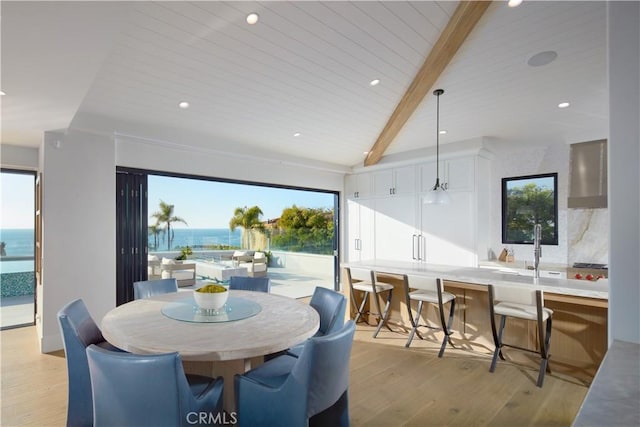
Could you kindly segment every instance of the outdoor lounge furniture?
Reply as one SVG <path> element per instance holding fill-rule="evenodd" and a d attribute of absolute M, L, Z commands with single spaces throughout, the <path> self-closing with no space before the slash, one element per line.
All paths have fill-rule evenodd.
<path fill-rule="evenodd" d="M 161 279 L 161 260 L 155 255 L 148 255 L 147 268 L 147 276 L 149 280 L 154 279 Z"/>
<path fill-rule="evenodd" d="M 163 279 L 175 278 L 178 282 L 178 286 L 182 287 L 195 285 L 196 273 L 196 264 L 192 262 L 183 262 L 168 258 L 162 258 L 161 268 L 162 272 L 160 277 Z"/>
<path fill-rule="evenodd" d="M 240 267 L 246 268 L 248 276 L 255 277 L 266 276 L 267 272 L 267 258 L 265 252 L 243 251 L 235 251 L 232 257 L 232 261 Z"/>

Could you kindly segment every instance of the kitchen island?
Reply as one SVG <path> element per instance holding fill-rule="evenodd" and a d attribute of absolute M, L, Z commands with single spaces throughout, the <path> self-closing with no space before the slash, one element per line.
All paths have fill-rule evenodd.
<path fill-rule="evenodd" d="M 453 329 L 453 344 L 491 355 L 494 348 L 489 317 L 487 285 L 502 286 L 521 286 L 544 291 L 545 305 L 554 311 L 550 353 L 550 367 L 552 371 L 565 373 L 588 384 L 592 379 L 607 349 L 608 280 L 602 279 L 594 282 L 570 279 L 536 278 L 488 268 L 476 268 L 393 261 L 376 260 L 347 263 L 343 263 L 341 267 L 364 268 L 379 272 L 379 280 L 395 285 L 390 318 L 391 328 L 401 333 L 407 333 L 410 328 L 401 277 L 404 274 L 443 279 L 446 290 L 456 295 L 456 308 Z M 536 347 L 535 325 L 510 318 L 505 335 L 509 340 L 523 346 Z M 425 310 L 429 319 L 438 325 L 434 310 Z M 516 359 L 523 355 L 508 352 Z M 347 285 L 344 292 L 350 292 Z M 534 367 L 536 362 L 532 359 Z"/>

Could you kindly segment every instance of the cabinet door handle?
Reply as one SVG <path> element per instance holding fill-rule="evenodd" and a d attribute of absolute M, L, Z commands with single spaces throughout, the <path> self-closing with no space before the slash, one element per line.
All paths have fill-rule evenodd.
<path fill-rule="evenodd" d="M 393 190 L 391 187 L 389 190 L 389 194 L 392 195 L 393 194 Z"/>
<path fill-rule="evenodd" d="M 419 238 L 418 253 L 418 259 L 421 260 L 425 260 L 425 258 L 422 253 L 423 245 L 423 241 L 424 237 L 423 235 L 419 235 L 418 238 Z"/>

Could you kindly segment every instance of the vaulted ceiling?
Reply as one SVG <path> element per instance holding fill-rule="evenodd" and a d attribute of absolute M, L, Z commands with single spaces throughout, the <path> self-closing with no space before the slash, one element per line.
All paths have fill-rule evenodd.
<path fill-rule="evenodd" d="M 251 152 L 289 159 L 322 162 L 340 167 L 359 166 L 375 142 L 458 5 L 456 1 L 320 2 L 11 2 L 1 2 L 1 73 L 2 143 L 37 146 L 42 138 L 42 132 L 71 126 L 155 138 L 221 150 Z M 440 128 L 448 131 L 440 139 L 441 145 L 480 137 L 511 144 L 569 143 L 606 137 L 608 126 L 608 96 L 606 78 L 606 6 L 604 2 L 525 1 L 520 7 L 509 8 L 503 0 L 493 2 L 433 86 L 446 89 L 440 100 Z M 399 154 L 435 145 L 435 100 L 430 90 L 384 154 Z M 546 66 L 529 66 L 526 60 L 542 51 L 557 51 L 557 59 Z M 252 11 L 261 17 L 257 25 L 248 25 L 245 18 Z M 179 101 L 189 101 L 189 109 L 179 109 Z M 559 102 L 571 102 L 570 108 L 558 109 Z"/>

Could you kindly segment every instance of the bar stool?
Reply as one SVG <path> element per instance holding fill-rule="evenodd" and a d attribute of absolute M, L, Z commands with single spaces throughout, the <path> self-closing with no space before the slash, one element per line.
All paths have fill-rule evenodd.
<path fill-rule="evenodd" d="M 438 357 L 442 357 L 446 347 L 447 342 L 455 348 L 451 340 L 451 326 L 453 321 L 455 306 L 455 295 L 445 291 L 442 280 L 418 276 L 411 276 L 403 275 L 403 282 L 407 308 L 408 313 L 412 328 L 407 341 L 404 347 L 409 347 L 416 332 L 420 339 L 424 339 L 418 330 L 419 327 L 426 327 L 432 329 L 444 331 L 444 335 Z M 441 327 L 436 327 L 428 324 L 427 319 L 424 324 L 420 324 L 420 319 L 424 302 L 432 304 L 437 308 Z M 416 317 L 414 318 L 412 313 L 411 304 L 411 300 L 418 301 Z M 450 303 L 449 315 L 448 322 L 445 322 L 445 317 L 444 304 Z"/>
<path fill-rule="evenodd" d="M 511 347 L 521 350 L 540 354 L 541 358 L 537 386 L 542 388 L 545 372 L 550 372 L 548 361 L 550 357 L 549 349 L 552 326 L 552 310 L 544 307 L 543 291 L 517 287 L 495 287 L 489 284 L 489 304 L 492 330 L 495 346 L 496 346 L 489 372 L 495 372 L 498 355 L 502 360 L 506 360 L 502 353 L 502 347 Z M 507 316 L 536 322 L 539 350 L 521 347 L 503 342 L 503 333 Z M 495 316 L 500 315 L 500 327 L 496 330 Z M 543 331 L 543 322 L 547 324 Z"/>
<path fill-rule="evenodd" d="M 392 284 L 377 281 L 377 273 L 368 269 L 352 268 L 347 267 L 346 269 L 348 283 L 350 288 L 351 300 L 354 307 L 357 311 L 355 322 L 357 323 L 362 316 L 367 314 L 378 316 L 378 324 L 373 336 L 375 339 L 383 325 L 387 327 L 391 332 L 392 330 L 387 323 L 392 296 L 393 286 Z M 366 303 L 371 293 L 376 309 L 376 313 L 366 309 Z M 387 292 L 387 296 L 384 311 L 381 310 L 380 302 L 377 294 Z M 363 293 L 363 297 L 360 306 L 358 306 L 355 297 L 355 291 L 359 291 Z M 369 326 L 369 323 L 365 317 L 365 321 Z M 354 279 L 359 281 L 354 283 Z"/>

